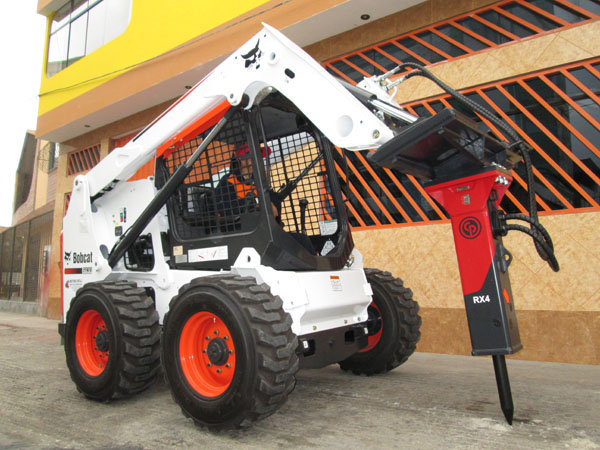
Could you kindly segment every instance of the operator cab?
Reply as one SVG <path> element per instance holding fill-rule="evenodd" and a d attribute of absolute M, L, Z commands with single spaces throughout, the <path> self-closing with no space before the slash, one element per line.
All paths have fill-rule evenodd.
<path fill-rule="evenodd" d="M 273 93 L 252 109 L 237 111 L 194 164 L 193 169 L 167 203 L 169 227 L 164 246 L 173 268 L 206 270 L 227 269 L 234 263 L 243 247 L 253 247 L 261 256 L 261 263 L 279 270 L 340 270 L 347 261 L 353 245 L 337 178 L 335 158 L 340 158 L 340 154 L 292 103 L 278 93 Z M 156 185 L 159 190 L 179 166 L 185 162 L 208 134 L 208 130 L 189 140 L 165 157 L 158 158 L 156 165 Z"/>

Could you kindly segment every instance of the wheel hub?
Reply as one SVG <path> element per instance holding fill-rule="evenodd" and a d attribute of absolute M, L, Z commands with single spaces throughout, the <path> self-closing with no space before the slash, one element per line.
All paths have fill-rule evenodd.
<path fill-rule="evenodd" d="M 236 368 L 235 343 L 228 328 L 220 317 L 213 313 L 206 311 L 199 311 L 188 318 L 181 331 L 179 342 L 179 353 L 181 368 L 186 380 L 195 391 L 203 397 L 214 398 L 224 393 L 230 387 Z"/>
<path fill-rule="evenodd" d="M 218 366 L 222 366 L 227 362 L 229 354 L 229 350 L 225 341 L 221 338 L 215 338 L 210 341 L 207 347 L 207 354 L 209 359 L 211 363 Z"/>
<path fill-rule="evenodd" d="M 102 352 L 108 351 L 109 349 L 109 341 L 108 334 L 106 330 L 101 330 L 95 337 L 96 345 L 96 349 Z"/>
<path fill-rule="evenodd" d="M 87 309 L 79 318 L 76 325 L 75 338 L 75 345 L 78 362 L 85 373 L 90 376 L 95 377 L 100 375 L 104 370 L 108 363 L 110 351 L 109 340 L 109 332 L 105 322 L 100 313 L 93 309 Z"/>

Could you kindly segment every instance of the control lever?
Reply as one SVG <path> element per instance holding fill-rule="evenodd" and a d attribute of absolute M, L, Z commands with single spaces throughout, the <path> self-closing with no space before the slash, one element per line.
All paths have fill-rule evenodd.
<path fill-rule="evenodd" d="M 306 208 L 307 208 L 309 202 L 306 199 L 302 198 L 304 199 L 300 199 L 299 203 L 300 207 L 300 212 L 301 232 L 302 234 L 306 234 L 305 219 Z"/>

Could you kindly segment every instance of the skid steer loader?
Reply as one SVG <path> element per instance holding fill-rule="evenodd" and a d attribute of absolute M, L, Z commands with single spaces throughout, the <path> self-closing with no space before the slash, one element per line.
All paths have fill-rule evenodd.
<path fill-rule="evenodd" d="M 410 290 L 388 272 L 364 268 L 361 254 L 354 248 L 340 183 L 345 167 L 344 151 L 385 148 L 396 155 L 397 136 L 418 119 L 402 110 L 383 87 L 382 80 L 367 79 L 360 87 L 343 85 L 274 28 L 266 26 L 122 148 L 115 149 L 87 174 L 76 177 L 62 231 L 62 269 L 63 320 L 58 329 L 63 337 L 68 369 L 78 389 L 89 399 L 105 401 L 145 390 L 157 377 L 161 364 L 175 400 L 196 423 L 216 429 L 246 426 L 277 411 L 294 387 L 298 368 L 316 368 L 335 363 L 352 373 L 370 375 L 388 372 L 406 361 L 419 341 L 421 320 Z M 127 182 L 137 169 L 155 156 L 155 177 Z"/>

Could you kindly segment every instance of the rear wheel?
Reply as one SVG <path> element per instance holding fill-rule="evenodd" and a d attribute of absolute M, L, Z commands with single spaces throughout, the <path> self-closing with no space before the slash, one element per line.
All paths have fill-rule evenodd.
<path fill-rule="evenodd" d="M 385 272 L 375 269 L 365 269 L 365 273 L 373 291 L 373 300 L 368 309 L 368 346 L 340 363 L 341 369 L 358 374 L 372 375 L 390 371 L 406 361 L 415 350 L 420 334 L 421 319 L 418 314 L 419 308 L 418 303 L 412 299 L 412 291 L 404 287 L 402 279 L 393 277 L 389 272 Z"/>
<path fill-rule="evenodd" d="M 292 318 L 283 310 L 281 298 L 271 295 L 267 285 L 257 285 L 253 278 L 230 275 L 199 277 L 183 287 L 172 301 L 164 322 L 162 352 L 164 372 L 175 400 L 181 407 L 184 414 L 193 418 L 196 423 L 215 429 L 243 427 L 272 414 L 285 402 L 294 385 L 295 374 L 298 369 L 297 340 L 291 330 Z"/>
<path fill-rule="evenodd" d="M 67 364 L 71 377 L 80 391 L 90 399 L 104 401 L 137 393 L 145 389 L 154 381 L 159 370 L 160 360 L 159 340 L 160 332 L 158 317 L 151 298 L 147 296 L 145 290 L 129 282 L 99 282 L 87 284 L 79 290 L 70 307 L 66 322 L 65 349 Z"/>

